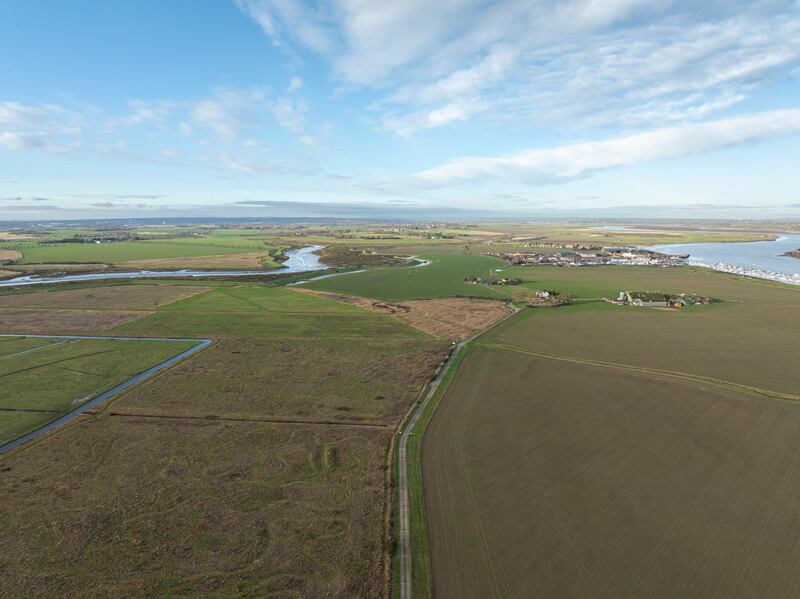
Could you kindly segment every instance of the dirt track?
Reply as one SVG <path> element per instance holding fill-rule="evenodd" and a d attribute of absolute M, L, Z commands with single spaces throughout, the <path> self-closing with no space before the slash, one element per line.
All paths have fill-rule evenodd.
<path fill-rule="evenodd" d="M 800 509 L 795 498 L 800 494 L 800 406 L 700 384 L 609 368 L 567 363 L 502 350 L 477 348 L 467 357 L 429 426 L 422 449 L 435 597 L 501 597 L 790 597 L 800 595 Z"/>

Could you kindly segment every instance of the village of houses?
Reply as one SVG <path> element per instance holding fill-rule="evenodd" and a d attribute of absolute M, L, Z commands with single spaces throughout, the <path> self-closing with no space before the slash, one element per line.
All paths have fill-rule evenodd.
<path fill-rule="evenodd" d="M 511 265 L 527 266 L 544 265 L 573 267 L 578 266 L 626 265 L 649 266 L 662 266 L 667 267 L 685 264 L 685 260 L 688 256 L 675 256 L 633 247 L 588 248 L 577 247 L 550 253 L 544 253 L 532 251 L 523 251 L 507 252 L 499 255 Z"/>

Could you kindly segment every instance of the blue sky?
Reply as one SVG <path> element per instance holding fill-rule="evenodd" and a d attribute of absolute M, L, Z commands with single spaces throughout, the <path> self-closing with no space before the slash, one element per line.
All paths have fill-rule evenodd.
<path fill-rule="evenodd" d="M 800 217 L 797 169 L 800 157 L 800 2 L 639 0 L 475 1 L 256 0 L 142 1 L 137 2 L 1 0 L 0 21 L 0 219 L 210 215 L 241 216 L 416 214 L 474 211 L 492 214 L 551 215 Z"/>

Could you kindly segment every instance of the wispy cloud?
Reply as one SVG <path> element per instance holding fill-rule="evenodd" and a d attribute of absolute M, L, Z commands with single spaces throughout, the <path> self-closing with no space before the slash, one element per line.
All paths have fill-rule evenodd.
<path fill-rule="evenodd" d="M 193 103 L 191 107 L 191 117 L 195 125 L 212 131 L 220 137 L 227 140 L 232 139 L 243 132 L 256 128 L 266 112 L 269 108 L 267 90 L 261 89 L 238 90 L 232 89 L 220 89 L 212 96 Z"/>
<path fill-rule="evenodd" d="M 82 120 L 80 115 L 56 104 L 31 105 L 12 101 L 0 101 L 0 147 L 13 150 L 26 149 L 37 149 L 52 153 L 62 153 L 76 148 L 80 145 Z"/>
<path fill-rule="evenodd" d="M 32 196 L 34 197 L 30 197 L 15 196 L 9 197 L 0 198 L 0 201 L 9 202 L 42 202 L 51 201 L 51 198 Z"/>
<path fill-rule="evenodd" d="M 532 149 L 505 156 L 489 157 L 463 157 L 417 174 L 421 181 L 434 184 L 444 184 L 488 178 L 534 182 L 540 181 L 549 182 L 569 179 L 597 170 L 630 165 L 642 162 L 676 157 L 789 134 L 800 132 L 800 110 L 782 110 L 694 124 L 669 127 L 607 140 L 572 144 L 550 149 Z"/>
<path fill-rule="evenodd" d="M 128 102 L 129 114 L 122 118 L 121 123 L 129 125 L 138 125 L 148 123 L 156 123 L 163 122 L 168 116 L 174 107 L 174 103 L 162 100 L 157 100 L 152 102 L 148 102 L 143 100 L 132 100 Z"/>
<path fill-rule="evenodd" d="M 287 87 L 287 94 L 290 94 L 300 89 L 304 86 L 304 82 L 301 77 L 293 76 L 290 81 Z"/>
<path fill-rule="evenodd" d="M 419 0 L 385 3 L 359 0 L 334 0 L 318 5 L 296 0 L 239 0 L 238 5 L 274 39 L 318 51 L 331 61 L 332 73 L 346 86 L 371 87 L 385 94 L 373 107 L 385 129 L 406 136 L 417 131 L 476 119 L 521 124 L 567 122 L 590 126 L 600 125 L 649 126 L 656 121 L 677 122 L 700 119 L 743 101 L 777 75 L 800 65 L 800 14 L 795 5 L 767 0 L 698 3 L 679 0 L 543 0 L 538 2 L 459 0 L 432 3 Z M 299 18 L 314 36 L 294 30 Z"/>
<path fill-rule="evenodd" d="M 306 46 L 320 52 L 327 52 L 333 46 L 332 33 L 325 24 L 326 16 L 324 9 L 291 0 L 235 0 L 240 9 L 254 20 L 270 38 L 276 47 L 287 48 L 287 38 L 299 41 Z"/>

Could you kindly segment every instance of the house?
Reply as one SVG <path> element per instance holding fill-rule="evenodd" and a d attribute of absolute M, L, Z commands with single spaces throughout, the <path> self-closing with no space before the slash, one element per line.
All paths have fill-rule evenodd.
<path fill-rule="evenodd" d="M 617 299 L 604 299 L 610 304 L 652 308 L 681 309 L 687 306 L 695 304 L 704 304 L 713 303 L 714 299 L 688 294 L 683 294 L 675 295 L 656 292 L 642 292 L 620 291 Z"/>

